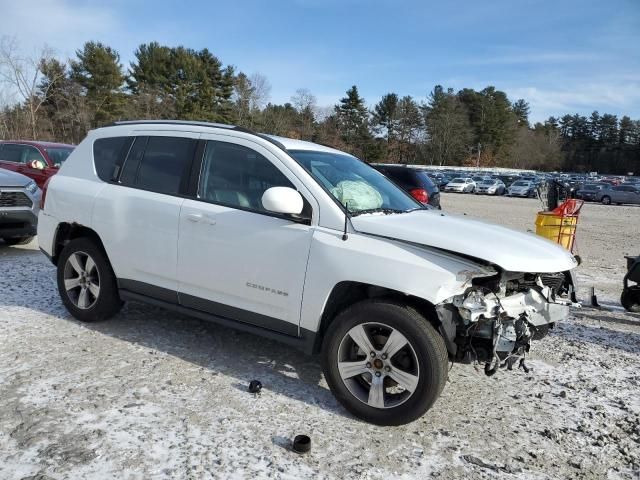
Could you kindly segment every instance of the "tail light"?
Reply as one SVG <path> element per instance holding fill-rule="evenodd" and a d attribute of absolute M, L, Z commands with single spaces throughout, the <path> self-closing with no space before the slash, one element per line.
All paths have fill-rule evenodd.
<path fill-rule="evenodd" d="M 52 177 L 48 177 L 50 178 L 47 178 L 43 186 L 41 195 L 40 204 L 40 209 L 44 211 L 45 204 L 45 200 L 48 186 L 50 181 Z"/>
<path fill-rule="evenodd" d="M 427 204 L 429 200 L 429 196 L 427 191 L 424 189 L 419 188 L 417 189 L 413 189 L 409 192 L 413 198 L 424 204 Z"/>

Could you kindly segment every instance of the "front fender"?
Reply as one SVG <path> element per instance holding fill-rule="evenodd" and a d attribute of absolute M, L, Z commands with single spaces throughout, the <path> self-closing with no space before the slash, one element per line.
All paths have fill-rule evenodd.
<path fill-rule="evenodd" d="M 343 241 L 341 232 L 322 228 L 315 230 L 312 241 L 302 303 L 300 327 L 310 331 L 317 331 L 327 301 L 334 287 L 342 282 L 349 281 L 385 288 L 423 299 L 434 305 L 446 299 L 464 292 L 470 285 L 473 278 L 493 275 L 497 273 L 491 268 L 454 255 L 431 248 L 389 239 L 356 233 L 350 234 L 347 240 Z"/>

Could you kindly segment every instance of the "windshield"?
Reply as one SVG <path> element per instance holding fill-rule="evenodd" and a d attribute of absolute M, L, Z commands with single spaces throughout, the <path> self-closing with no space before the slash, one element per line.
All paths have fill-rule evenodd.
<path fill-rule="evenodd" d="M 602 188 L 601 186 L 593 184 L 587 184 L 583 186 L 583 190 L 598 190 Z"/>
<path fill-rule="evenodd" d="M 465 180 L 462 178 L 455 178 L 449 183 L 465 183 Z"/>
<path fill-rule="evenodd" d="M 497 183 L 495 180 L 484 180 L 479 183 L 482 185 L 493 185 Z"/>
<path fill-rule="evenodd" d="M 517 181 L 513 183 L 513 186 L 529 186 L 529 182 L 523 181 Z"/>
<path fill-rule="evenodd" d="M 46 148 L 47 153 L 53 162 L 57 166 L 61 166 L 62 164 L 72 152 L 74 150 L 70 148 L 59 148 Z"/>
<path fill-rule="evenodd" d="M 341 205 L 346 205 L 349 212 L 354 215 L 379 211 L 385 213 L 400 213 L 424 207 L 379 172 L 356 158 L 346 154 L 313 151 L 293 150 L 288 153 L 304 167 L 314 178 L 318 182 L 330 192 Z"/>

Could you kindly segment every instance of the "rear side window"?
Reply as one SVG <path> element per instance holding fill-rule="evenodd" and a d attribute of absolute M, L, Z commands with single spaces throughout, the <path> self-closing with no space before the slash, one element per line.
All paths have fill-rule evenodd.
<path fill-rule="evenodd" d="M 180 185 L 183 177 L 186 177 L 187 171 L 194 156 L 196 141 L 190 138 L 153 136 L 148 139 L 147 145 L 139 165 L 134 185 L 139 188 L 167 194 L 177 194 L 180 190 Z"/>
<path fill-rule="evenodd" d="M 94 142 L 93 147 L 94 163 L 98 177 L 105 182 L 110 182 L 118 174 L 115 170 L 116 165 L 119 165 L 119 159 L 125 155 L 124 149 L 131 137 L 111 137 L 98 139 Z"/>

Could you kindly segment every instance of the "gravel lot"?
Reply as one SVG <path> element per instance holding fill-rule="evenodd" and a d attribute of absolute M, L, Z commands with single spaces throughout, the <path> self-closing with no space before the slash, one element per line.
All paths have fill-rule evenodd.
<path fill-rule="evenodd" d="M 579 224 L 579 249 L 584 261 L 578 274 L 585 287 L 594 285 L 604 309 L 577 308 L 570 319 L 533 347 L 530 373 L 502 371 L 488 379 L 478 367 L 455 365 L 450 374 L 450 381 L 434 408 L 418 421 L 404 427 L 382 428 L 362 423 L 345 412 L 332 397 L 321 375 L 318 361 L 276 343 L 139 304 L 128 304 L 113 321 L 84 325 L 70 318 L 57 296 L 53 267 L 37 250 L 36 242 L 24 247 L 0 247 L 0 479 L 153 478 L 427 478 L 497 478 L 514 479 L 581 478 L 638 478 L 640 459 L 640 316 L 623 312 L 618 302 L 625 265 L 623 254 L 640 254 L 639 207 L 586 205 Z M 443 194 L 442 203 L 448 211 L 475 216 L 523 230 L 532 229 L 538 201 Z M 287 449 L 290 439 L 300 432 L 312 436 L 313 452 L 301 457 Z M 260 397 L 247 393 L 246 386 L 251 379 L 260 379 L 265 387 Z"/>

